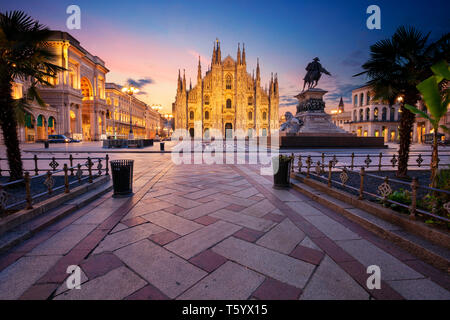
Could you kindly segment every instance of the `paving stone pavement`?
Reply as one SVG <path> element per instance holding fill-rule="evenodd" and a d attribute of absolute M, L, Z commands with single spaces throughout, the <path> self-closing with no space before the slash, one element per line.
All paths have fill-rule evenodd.
<path fill-rule="evenodd" d="M 246 165 L 172 165 L 169 154 L 138 155 L 136 168 L 134 197 L 114 200 L 110 193 L 97 200 L 90 210 L 60 230 L 46 228 L 21 245 L 0 256 L 0 299 L 259 299 L 446 299 L 450 299 L 450 281 L 448 276 L 406 253 L 397 255 L 386 251 L 379 244 L 386 240 L 367 237 L 366 233 L 353 230 L 343 217 L 337 220 L 330 216 L 330 210 L 323 210 L 311 200 L 293 190 L 275 190 L 269 177 L 260 176 L 258 167 Z M 82 273 L 81 290 L 68 290 L 65 283 L 67 266 L 73 264 L 80 266 Z M 381 266 L 382 288 L 371 290 L 366 287 L 366 267 L 373 264 Z"/>

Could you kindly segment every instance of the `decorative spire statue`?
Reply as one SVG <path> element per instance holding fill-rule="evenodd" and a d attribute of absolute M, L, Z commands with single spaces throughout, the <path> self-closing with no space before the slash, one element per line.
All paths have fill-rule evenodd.
<path fill-rule="evenodd" d="M 315 88 L 317 85 L 319 80 L 320 80 L 322 73 L 326 74 L 330 76 L 332 75 L 324 68 L 322 66 L 319 61 L 321 60 L 317 57 L 313 59 L 313 62 L 309 63 L 305 70 L 307 70 L 307 73 L 303 80 L 304 80 L 303 92 L 305 90 L 305 86 L 308 85 L 308 89 Z"/>

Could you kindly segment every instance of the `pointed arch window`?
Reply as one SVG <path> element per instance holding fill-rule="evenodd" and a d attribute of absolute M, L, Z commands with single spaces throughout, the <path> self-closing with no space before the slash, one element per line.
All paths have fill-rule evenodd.
<path fill-rule="evenodd" d="M 267 113 L 265 112 L 263 112 L 263 116 L 262 114 L 263 120 L 267 120 Z"/>
<path fill-rule="evenodd" d="M 232 77 L 229 73 L 226 77 L 226 87 L 227 91 L 228 89 L 232 89 Z"/>
<path fill-rule="evenodd" d="M 190 120 L 193 120 L 194 118 L 194 112 L 192 111 L 190 111 L 189 116 Z"/>
<path fill-rule="evenodd" d="M 253 116 L 252 112 L 248 112 L 248 119 L 249 121 L 253 120 Z"/>
<path fill-rule="evenodd" d="M 253 98 L 254 97 L 250 96 L 248 98 L 248 106 L 252 106 L 253 104 Z"/>
<path fill-rule="evenodd" d="M 232 104 L 231 99 L 227 99 L 226 104 L 226 108 L 232 108 Z"/>
<path fill-rule="evenodd" d="M 209 111 L 205 111 L 205 119 L 208 120 L 209 120 Z"/>
<path fill-rule="evenodd" d="M 207 95 L 205 95 L 204 99 L 204 103 L 205 105 L 209 105 L 210 103 L 209 96 Z"/>

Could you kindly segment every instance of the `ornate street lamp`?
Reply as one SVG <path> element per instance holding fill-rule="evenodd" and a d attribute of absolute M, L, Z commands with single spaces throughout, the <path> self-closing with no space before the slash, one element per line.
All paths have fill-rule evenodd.
<path fill-rule="evenodd" d="M 133 130 L 132 129 L 132 116 L 131 99 L 132 95 L 139 92 L 139 89 L 134 87 L 130 85 L 131 86 L 124 86 L 121 91 L 129 95 L 129 117 L 130 123 L 129 136 L 129 140 L 134 140 Z"/>

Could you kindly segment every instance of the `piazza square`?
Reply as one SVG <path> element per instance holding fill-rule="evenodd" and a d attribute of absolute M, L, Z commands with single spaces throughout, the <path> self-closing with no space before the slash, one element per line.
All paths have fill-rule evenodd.
<path fill-rule="evenodd" d="M 378 6 L 348 8 L 364 22 L 357 25 L 347 12 L 331 2 L 305 4 L 282 0 L 280 12 L 262 8 L 261 15 L 268 23 L 242 21 L 239 13 L 202 22 L 194 19 L 187 26 L 181 17 L 194 9 L 206 15 L 220 9 L 217 5 L 139 2 L 140 10 L 152 12 L 148 21 L 142 19 L 142 11 L 122 13 L 124 4 L 109 9 L 116 26 L 103 21 L 109 15 L 84 1 L 67 6 L 46 0 L 42 6 L 25 1 L 10 3 L 0 10 L 0 85 L 0 300 L 146 300 L 170 318 L 234 318 L 251 315 L 281 319 L 280 307 L 294 312 L 311 301 L 349 300 L 354 301 L 389 300 L 450 300 L 450 188 L 449 31 L 428 17 L 425 25 L 406 26 L 403 17 L 427 10 L 440 14 L 450 7 L 443 3 L 426 9 L 424 3 L 414 2 L 397 22 L 377 24 L 378 14 L 400 9 L 400 5 L 381 1 Z M 334 11 L 352 31 L 345 32 L 331 21 L 317 25 L 314 12 Z M 49 6 L 61 11 L 60 21 L 44 10 Z M 293 28 L 293 10 L 301 12 L 295 21 L 305 32 Z M 238 11 L 250 4 L 229 4 Z M 171 11 L 170 20 L 161 19 Z"/>

